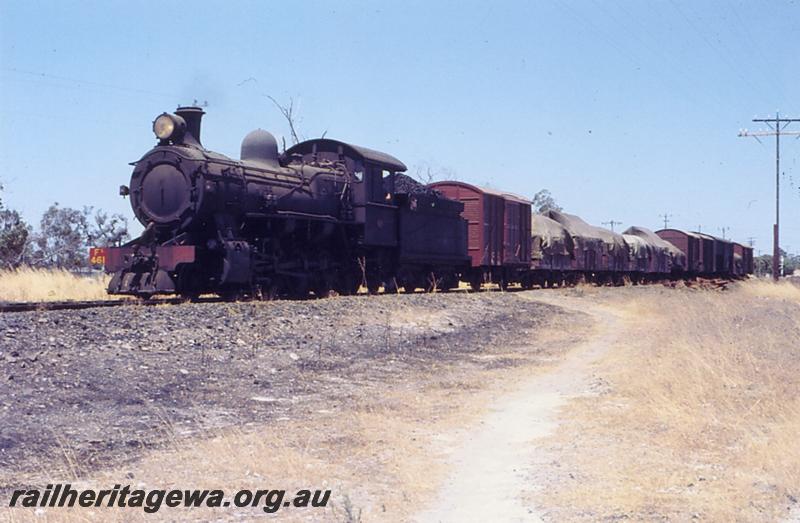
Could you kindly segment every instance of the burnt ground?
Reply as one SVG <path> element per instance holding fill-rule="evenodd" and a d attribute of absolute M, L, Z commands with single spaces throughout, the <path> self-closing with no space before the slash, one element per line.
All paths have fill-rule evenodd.
<path fill-rule="evenodd" d="M 491 367 L 524 363 L 506 358 L 470 358 L 503 347 L 528 344 L 538 328 L 567 314 L 555 307 L 520 298 L 519 293 L 480 293 L 334 298 L 325 300 L 222 304 L 214 303 L 148 307 L 136 306 L 69 311 L 6 313 L 0 316 L 0 491 L 19 487 L 19 479 L 31 473 L 65 472 L 75 477 L 137 459 L 145 450 L 162 446 L 177 438 L 202 435 L 223 427 L 243 427 L 278 419 L 299 419 L 321 409 L 344 405 L 363 394 L 379 394 L 383 385 L 404 376 L 466 361 L 471 365 Z"/>

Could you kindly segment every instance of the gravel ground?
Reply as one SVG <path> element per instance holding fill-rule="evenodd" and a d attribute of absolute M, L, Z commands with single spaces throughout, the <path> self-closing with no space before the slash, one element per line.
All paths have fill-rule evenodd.
<path fill-rule="evenodd" d="M 321 409 L 334 410 L 364 394 L 379 394 L 383 383 L 435 365 L 459 364 L 478 351 L 482 354 L 510 344 L 526 342 L 538 326 L 563 313 L 560 309 L 519 298 L 519 293 L 478 293 L 334 298 L 323 300 L 224 304 L 214 303 L 171 306 L 132 306 L 71 311 L 10 313 L 0 314 L 0 490 L 17 487 L 20 475 L 30 472 L 66 472 L 78 478 L 95 469 L 136 459 L 143 451 L 179 438 L 223 427 L 248 425 L 283 418 L 299 419 Z M 518 363 L 499 359 L 471 358 L 471 364 L 494 366 Z"/>

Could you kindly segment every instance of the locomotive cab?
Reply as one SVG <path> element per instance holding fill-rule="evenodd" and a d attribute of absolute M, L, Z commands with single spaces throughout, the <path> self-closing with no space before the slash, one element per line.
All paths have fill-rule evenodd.
<path fill-rule="evenodd" d="M 363 236 L 360 240 L 363 245 L 370 246 L 397 247 L 397 208 L 395 201 L 393 173 L 406 171 L 407 167 L 399 160 L 388 154 L 330 139 L 314 139 L 297 144 L 286 151 L 283 156 L 288 159 L 297 158 L 304 164 L 313 165 L 339 165 L 352 177 L 351 202 L 352 220 L 358 224 L 363 224 Z"/>

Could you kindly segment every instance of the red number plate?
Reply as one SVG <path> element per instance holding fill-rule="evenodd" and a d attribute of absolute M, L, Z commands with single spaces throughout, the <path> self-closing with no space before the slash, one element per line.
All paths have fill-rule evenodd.
<path fill-rule="evenodd" d="M 90 248 L 89 255 L 89 261 L 91 265 L 105 265 L 106 259 L 106 249 L 94 247 L 95 248 Z"/>

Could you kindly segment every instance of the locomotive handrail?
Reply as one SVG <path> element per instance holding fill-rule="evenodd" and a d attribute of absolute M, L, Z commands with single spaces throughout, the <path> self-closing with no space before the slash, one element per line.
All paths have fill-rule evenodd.
<path fill-rule="evenodd" d="M 329 215 L 322 215 L 299 212 L 300 211 L 277 211 L 274 213 L 258 213 L 252 212 L 244 214 L 246 217 L 255 218 L 269 218 L 277 215 L 282 216 L 288 216 L 302 218 L 312 219 L 320 221 L 327 221 L 336 222 L 340 219 Z"/>

